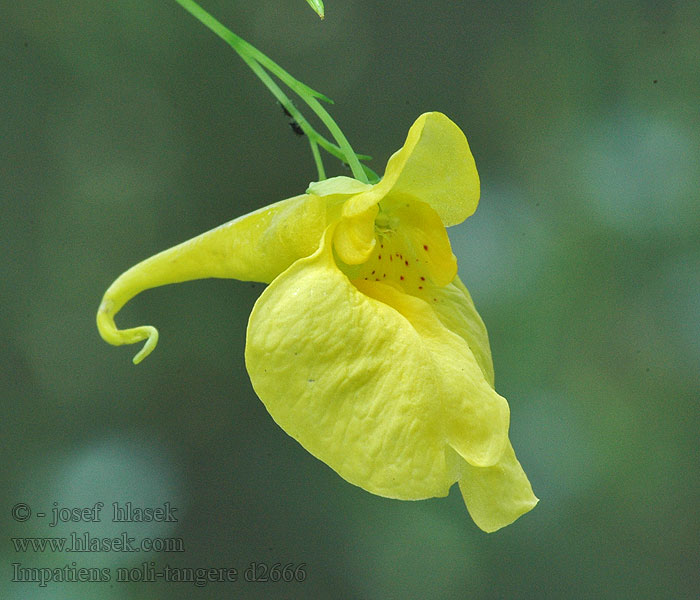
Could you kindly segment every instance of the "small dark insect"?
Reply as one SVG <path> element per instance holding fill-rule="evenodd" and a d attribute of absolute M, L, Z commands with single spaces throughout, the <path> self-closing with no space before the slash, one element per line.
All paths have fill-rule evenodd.
<path fill-rule="evenodd" d="M 291 121 L 289 124 L 292 129 L 296 135 L 301 136 L 305 135 L 300 125 L 295 121 Z"/>
<path fill-rule="evenodd" d="M 281 105 L 284 114 L 288 117 L 290 126 L 296 135 L 301 136 L 305 135 L 301 127 L 292 116 L 285 106 Z"/>

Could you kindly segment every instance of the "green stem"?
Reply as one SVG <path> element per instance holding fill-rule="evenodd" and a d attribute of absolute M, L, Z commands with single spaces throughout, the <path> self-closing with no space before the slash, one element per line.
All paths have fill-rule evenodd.
<path fill-rule="evenodd" d="M 325 179 L 325 174 L 318 150 L 318 145 L 345 161 L 349 166 L 355 178 L 366 183 L 370 182 L 368 176 L 377 177 L 372 171 L 360 163 L 358 156 L 353 150 L 349 142 L 336 123 L 318 101 L 318 99 L 331 103 L 330 99 L 297 80 L 273 61 L 253 46 L 232 32 L 192 0 L 177 0 L 175 1 L 235 50 L 268 89 L 296 121 L 309 139 L 320 179 Z M 291 101 L 264 69 L 269 71 L 301 97 L 326 127 L 336 142 L 336 146 L 317 133 Z"/>
<path fill-rule="evenodd" d="M 325 171 L 320 153 L 318 147 L 318 143 L 309 137 L 309 141 L 311 149 L 312 154 L 317 168 L 319 176 L 319 181 L 326 179 Z"/>
<path fill-rule="evenodd" d="M 365 183 L 369 183 L 367 176 L 349 142 L 338 126 L 323 107 L 319 103 L 315 98 L 303 98 L 312 110 L 313 110 L 325 125 L 340 147 L 343 152 L 347 163 L 350 167 L 354 177 L 359 180 Z"/>

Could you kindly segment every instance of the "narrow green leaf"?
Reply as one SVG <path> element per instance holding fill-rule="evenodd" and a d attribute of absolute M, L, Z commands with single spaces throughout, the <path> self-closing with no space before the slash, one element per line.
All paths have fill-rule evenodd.
<path fill-rule="evenodd" d="M 323 20 L 325 15 L 324 10 L 324 5 L 322 0 L 307 0 L 308 3 L 312 8 L 319 16 Z"/>

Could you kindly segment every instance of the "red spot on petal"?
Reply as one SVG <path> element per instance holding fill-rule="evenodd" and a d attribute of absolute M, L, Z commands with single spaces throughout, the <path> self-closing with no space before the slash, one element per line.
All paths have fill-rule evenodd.
<path fill-rule="evenodd" d="M 405 261 L 405 265 L 408 266 L 409 264 L 409 262 L 407 261 Z"/>
<path fill-rule="evenodd" d="M 393 261 L 393 257 L 394 256 L 390 255 L 390 261 Z"/>
<path fill-rule="evenodd" d="M 378 255 L 378 260 L 381 260 L 382 257 L 380 256 L 382 255 Z"/>
<path fill-rule="evenodd" d="M 421 281 L 425 281 L 425 277 L 422 276 L 420 277 Z"/>
<path fill-rule="evenodd" d="M 427 245 L 423 245 L 424 250 L 427 251 L 428 251 L 428 247 Z"/>
<path fill-rule="evenodd" d="M 371 275 L 374 275 L 375 273 L 374 269 L 371 273 Z"/>
<path fill-rule="evenodd" d="M 423 286 L 418 286 L 418 289 L 421 290 L 423 289 Z"/>
<path fill-rule="evenodd" d="M 400 280 L 404 280 L 404 276 L 400 276 Z"/>
<path fill-rule="evenodd" d="M 384 245 L 382 244 L 379 245 L 381 246 L 379 247 L 384 248 Z"/>

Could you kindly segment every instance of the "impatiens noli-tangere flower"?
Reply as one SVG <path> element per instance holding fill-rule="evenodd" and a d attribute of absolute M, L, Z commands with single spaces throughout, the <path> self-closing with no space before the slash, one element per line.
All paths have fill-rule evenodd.
<path fill-rule="evenodd" d="M 311 184 L 306 193 L 257 210 L 143 261 L 122 274 L 105 293 L 97 315 L 98 330 L 107 342 L 117 345 L 148 340 L 133 361 L 139 362 L 156 346 L 157 330 L 149 326 L 118 330 L 113 317 L 127 301 L 144 289 L 205 277 L 232 278 L 270 283 L 255 304 L 248 324 L 245 359 L 253 387 L 275 421 L 300 444 L 350 482 L 381 496 L 410 500 L 446 495 L 455 481 L 477 526 L 490 532 L 507 525 L 538 503 L 509 441 L 509 406 L 494 389 L 494 373 L 486 329 L 460 277 L 445 227 L 459 224 L 476 210 L 479 196 L 479 178 L 466 138 L 454 123 L 440 113 L 425 113 L 412 125 L 404 146 L 389 159 L 384 176 L 375 186 L 342 176 Z"/>

